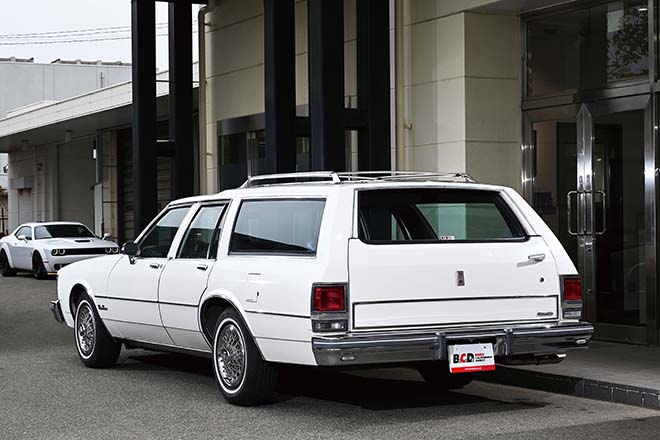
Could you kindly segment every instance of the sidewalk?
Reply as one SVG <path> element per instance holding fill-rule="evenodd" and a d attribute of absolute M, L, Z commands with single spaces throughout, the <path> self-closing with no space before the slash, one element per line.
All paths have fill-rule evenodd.
<path fill-rule="evenodd" d="M 510 385 L 536 389 L 614 402 L 660 409 L 660 348 L 591 341 L 589 350 L 570 352 L 565 360 L 558 364 L 516 367 L 506 366 L 498 366 L 491 376 L 489 380 Z"/>

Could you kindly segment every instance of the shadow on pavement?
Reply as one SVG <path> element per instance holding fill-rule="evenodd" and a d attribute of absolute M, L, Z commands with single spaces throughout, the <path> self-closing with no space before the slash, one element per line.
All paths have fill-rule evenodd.
<path fill-rule="evenodd" d="M 388 410 L 481 404 L 474 407 L 474 412 L 480 413 L 519 410 L 546 406 L 540 402 L 496 400 L 472 394 L 468 390 L 439 393 L 431 389 L 422 381 L 402 379 L 400 369 L 379 370 L 381 377 L 368 377 L 369 370 L 360 370 L 362 374 L 358 376 L 349 372 L 297 366 L 282 367 L 275 404 L 302 397 L 357 406 L 369 410 Z M 135 362 L 117 364 L 115 368 L 126 370 L 172 370 L 209 377 L 213 376 L 210 359 L 179 354 L 156 353 L 158 354 L 129 354 L 127 358 Z M 383 378 L 382 371 L 387 373 Z"/>

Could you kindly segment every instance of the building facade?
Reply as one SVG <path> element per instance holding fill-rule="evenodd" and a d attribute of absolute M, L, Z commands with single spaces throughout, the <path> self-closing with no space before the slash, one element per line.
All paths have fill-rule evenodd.
<path fill-rule="evenodd" d="M 61 148 L 57 145 L 48 146 L 31 143 L 28 137 L 0 153 L 0 174 L 0 231 L 11 229 L 22 222 L 46 218 L 46 211 L 53 208 L 48 200 L 48 193 L 59 186 L 68 196 L 62 200 L 61 210 L 68 217 L 78 219 L 90 225 L 94 225 L 92 188 L 94 171 L 93 146 L 89 140 L 73 140 L 70 133 L 63 132 L 59 140 L 63 145 L 66 141 L 73 145 L 69 148 Z M 131 65 L 119 62 L 87 61 L 78 60 L 72 61 L 58 59 L 50 63 L 35 63 L 33 59 L 12 58 L 0 58 L 0 119 L 8 126 L 15 120 L 33 116 L 37 110 L 67 99 L 130 80 L 131 76 Z"/>

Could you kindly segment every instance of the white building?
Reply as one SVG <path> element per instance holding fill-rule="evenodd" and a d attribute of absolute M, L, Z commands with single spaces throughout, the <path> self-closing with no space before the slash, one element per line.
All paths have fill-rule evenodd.
<path fill-rule="evenodd" d="M 19 59 L 13 58 L 0 58 L 0 120 L 10 121 L 22 115 L 32 115 L 35 110 L 69 98 L 130 80 L 131 76 L 130 64 L 118 62 L 88 61 L 77 60 L 69 61 L 59 59 L 47 64 L 35 63 L 33 59 Z M 45 191 L 38 187 L 40 175 L 47 174 L 45 162 L 39 158 L 34 146 L 27 138 L 20 141 L 20 146 L 0 151 L 16 151 L 10 156 L 0 153 L 0 187 L 6 191 L 0 194 L 0 216 L 9 217 L 4 222 L 0 219 L 0 228 L 10 229 L 20 222 L 44 218 L 46 207 L 39 204 L 39 191 Z M 76 181 L 89 167 L 82 166 L 77 172 L 64 173 L 59 176 L 65 189 L 68 185 L 67 180 Z M 74 155 L 82 157 L 89 156 L 88 162 L 92 160 L 92 149 L 89 145 L 79 146 Z M 78 195 L 84 207 L 84 200 L 93 196 L 88 187 L 80 187 L 76 184 Z M 93 221 L 93 217 L 86 212 L 79 211 L 81 221 Z M 74 153 L 72 149 L 64 151 L 61 160 L 66 161 L 66 153 Z M 73 192 L 69 202 L 78 205 Z M 3 197 L 4 193 L 9 199 Z"/>

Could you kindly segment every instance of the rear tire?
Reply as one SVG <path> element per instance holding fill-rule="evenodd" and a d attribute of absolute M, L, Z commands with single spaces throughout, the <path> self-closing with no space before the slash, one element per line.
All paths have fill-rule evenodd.
<path fill-rule="evenodd" d="M 445 362 L 439 362 L 435 363 L 431 363 L 418 366 L 418 371 L 428 386 L 437 391 L 443 391 L 459 389 L 469 384 L 473 379 L 473 374 L 467 373 L 453 374 L 449 372 L 448 364 Z"/>
<path fill-rule="evenodd" d="M 32 259 L 32 273 L 35 279 L 42 280 L 48 278 L 48 273 L 45 268 L 41 257 L 38 251 L 34 251 Z"/>
<path fill-rule="evenodd" d="M 85 294 L 81 299 L 77 306 L 75 316 L 74 329 L 77 351 L 80 358 L 84 365 L 91 368 L 105 368 L 113 366 L 118 358 L 121 350 L 121 344 L 113 340 L 103 324 L 90 298 Z"/>
<path fill-rule="evenodd" d="M 4 277 L 8 277 L 15 276 L 17 272 L 15 269 L 11 268 L 8 258 L 4 250 L 3 250 L 1 251 L 0 252 L 0 274 Z"/>
<path fill-rule="evenodd" d="M 233 404 L 243 406 L 250 406 L 267 403 L 271 400 L 278 378 L 278 369 L 274 364 L 264 361 L 247 327 L 238 313 L 233 309 L 228 309 L 222 312 L 217 322 L 213 343 L 213 366 L 215 378 L 221 392 L 227 401 Z"/>

